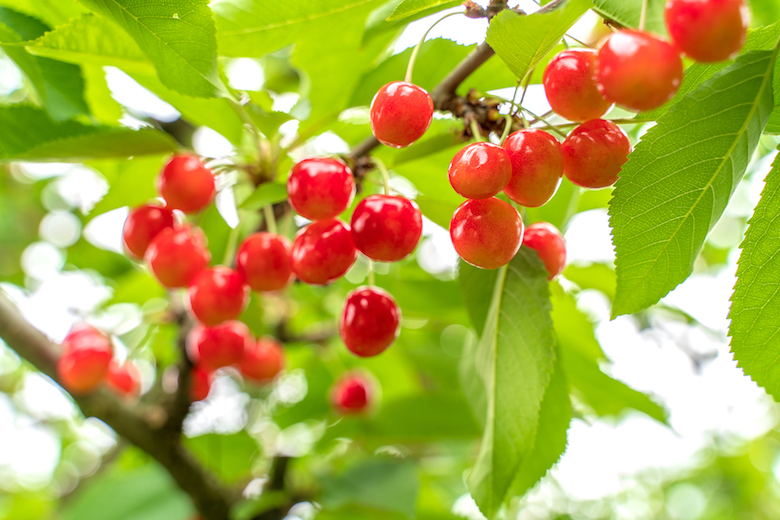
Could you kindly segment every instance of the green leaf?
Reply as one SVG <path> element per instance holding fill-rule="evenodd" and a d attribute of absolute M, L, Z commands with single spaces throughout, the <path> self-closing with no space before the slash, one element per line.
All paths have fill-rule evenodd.
<path fill-rule="evenodd" d="M 120 158 L 132 156 L 173 152 L 176 148 L 174 141 L 168 135 L 156 130 L 144 129 L 137 131 L 124 128 L 86 125 L 75 121 L 55 122 L 42 109 L 26 105 L 0 106 L 0 161 L 19 160 L 41 160 L 82 161 L 86 159 L 115 157 Z"/>
<path fill-rule="evenodd" d="M 640 23 L 640 17 L 643 0 L 593 0 L 593 10 L 605 18 L 612 20 L 625 27 L 637 29 Z M 664 5 L 666 0 L 648 0 L 648 5 L 647 16 L 645 26 L 646 30 L 662 35 L 666 34 L 666 27 L 664 17 Z"/>
<path fill-rule="evenodd" d="M 184 444 L 190 449 L 205 467 L 214 472 L 227 482 L 233 483 L 250 473 L 252 458 L 259 453 L 259 446 L 249 434 L 243 431 L 229 435 L 215 434 L 208 434 L 186 439 Z"/>
<path fill-rule="evenodd" d="M 539 419 L 541 404 L 553 371 L 555 341 L 552 321 L 549 315 L 551 309 L 546 271 L 535 253 L 522 249 L 510 263 L 499 270 L 489 313 L 477 352 L 476 367 L 484 383 L 487 395 L 486 427 L 477 461 L 468 479 L 469 490 L 485 516 L 493 517 L 501 505 L 524 462 L 532 452 Z"/>
<path fill-rule="evenodd" d="M 777 318 L 780 308 L 780 258 L 777 238 L 780 234 L 780 156 L 777 157 L 769 174 L 760 200 L 751 219 L 743 242 L 730 314 L 731 349 L 740 368 L 758 384 L 765 388 L 776 400 L 780 400 L 780 367 L 777 363 L 780 340 L 777 333 Z"/>
<path fill-rule="evenodd" d="M 67 21 L 68 19 L 76 17 L 85 12 L 85 8 L 76 2 L 64 2 L 61 0 L 0 0 L 0 5 L 11 8 L 15 10 L 40 19 L 51 26 L 57 26 Z"/>
<path fill-rule="evenodd" d="M 690 275 L 695 260 L 709 232 L 718 220 L 745 171 L 772 109 L 771 82 L 776 51 L 757 51 L 743 56 L 733 65 L 719 73 L 680 101 L 644 137 L 623 168 L 610 205 L 610 215 L 616 252 L 617 290 L 613 310 L 615 316 L 641 310 L 655 303 Z"/>
<path fill-rule="evenodd" d="M 391 21 L 402 19 L 430 9 L 436 7 L 443 9 L 456 6 L 463 2 L 459 0 L 403 0 L 386 20 Z"/>
<path fill-rule="evenodd" d="M 169 0 L 163 3 L 144 0 L 81 0 L 92 10 L 105 16 L 120 25 L 135 41 L 154 64 L 161 81 L 167 87 L 182 94 L 197 97 L 215 97 L 218 87 L 216 30 L 212 13 L 208 6 L 208 0 Z"/>
<path fill-rule="evenodd" d="M 122 117 L 122 108 L 113 98 L 107 83 L 104 68 L 94 65 L 82 65 L 81 68 L 83 74 L 85 85 L 85 89 L 84 94 L 91 113 L 98 122 L 106 124 L 116 124 L 118 120 Z"/>
<path fill-rule="evenodd" d="M 487 41 L 490 45 L 518 78 L 522 78 L 542 60 L 549 52 L 553 50 L 566 32 L 590 7 L 590 0 L 564 0 L 555 4 L 551 4 L 528 16 L 524 16 L 510 10 L 503 11 L 493 18 L 487 33 Z"/>
<path fill-rule="evenodd" d="M 153 199 L 159 195 L 155 185 L 155 181 L 163 165 L 164 156 L 151 155 L 144 157 L 134 157 L 130 160 L 120 161 L 110 159 L 90 162 L 89 166 L 94 167 L 105 177 L 109 185 L 109 190 L 105 197 L 94 207 L 90 214 L 98 215 L 123 206 L 136 207 Z"/>
<path fill-rule="evenodd" d="M 287 190 L 286 183 L 271 182 L 262 184 L 241 204 L 240 208 L 247 210 L 258 210 L 269 204 L 275 204 L 283 201 L 287 199 Z"/>

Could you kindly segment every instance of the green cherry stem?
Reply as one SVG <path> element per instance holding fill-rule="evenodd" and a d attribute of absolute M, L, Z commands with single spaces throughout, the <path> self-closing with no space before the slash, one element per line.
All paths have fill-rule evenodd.
<path fill-rule="evenodd" d="M 384 190 L 384 195 L 390 195 L 390 183 L 388 170 L 385 164 L 380 159 L 376 157 L 372 157 L 373 162 L 382 175 Z"/>
<path fill-rule="evenodd" d="M 367 258 L 368 281 L 368 285 L 372 287 L 375 285 L 375 273 L 374 269 L 373 262 L 370 258 Z"/>
<path fill-rule="evenodd" d="M 407 68 L 404 81 L 408 83 L 412 83 L 412 76 L 414 65 L 420 50 L 428 35 L 435 26 L 443 20 L 452 16 L 464 14 L 461 12 L 456 12 L 454 13 L 450 13 L 444 16 L 432 24 L 424 34 L 413 50 Z"/>
<path fill-rule="evenodd" d="M 499 142 L 499 145 L 502 146 L 511 132 L 512 126 L 514 120 L 511 113 L 505 116 L 506 123 Z"/>
<path fill-rule="evenodd" d="M 230 267 L 232 265 L 237 247 L 239 228 L 237 225 L 235 228 L 231 229 L 229 234 L 224 257 L 223 260 L 222 265 Z"/>
<path fill-rule="evenodd" d="M 543 122 L 548 128 L 556 133 L 565 139 L 566 138 L 566 134 L 550 123 L 543 117 L 539 116 L 527 109 L 523 107 L 521 107 L 523 111 L 527 112 L 529 114 L 537 120 Z"/>
<path fill-rule="evenodd" d="M 471 118 L 469 124 L 474 138 L 476 142 L 481 142 L 485 141 L 481 133 L 479 125 L 475 118 Z"/>
<path fill-rule="evenodd" d="M 266 228 L 268 232 L 275 234 L 277 233 L 277 227 L 273 208 L 273 204 L 268 204 L 263 208 L 263 212 L 264 218 L 266 222 Z"/>
<path fill-rule="evenodd" d="M 648 0 L 643 0 L 641 12 L 639 25 L 638 27 L 639 31 L 644 31 L 646 22 L 648 5 Z"/>

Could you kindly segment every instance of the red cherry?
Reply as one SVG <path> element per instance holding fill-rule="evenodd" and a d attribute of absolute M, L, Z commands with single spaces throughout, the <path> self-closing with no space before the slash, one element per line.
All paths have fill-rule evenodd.
<path fill-rule="evenodd" d="M 206 399 L 209 395 L 213 378 L 213 373 L 205 368 L 196 365 L 192 370 L 191 375 L 190 389 L 189 390 L 191 401 L 200 401 Z"/>
<path fill-rule="evenodd" d="M 194 327 L 190 332 L 187 339 L 187 348 L 190 359 L 195 363 L 209 370 L 213 370 L 238 363 L 242 360 L 246 348 L 252 343 L 253 339 L 247 326 L 239 321 L 230 321 L 210 327 L 200 324 Z"/>
<path fill-rule="evenodd" d="M 392 296 L 383 289 L 376 287 L 360 287 L 348 293 L 340 322 L 340 335 L 346 346 L 351 352 L 360 357 L 369 357 L 378 355 L 390 346 L 394 342 L 400 331 L 400 310 Z"/>
<path fill-rule="evenodd" d="M 137 369 L 133 363 L 129 361 L 119 364 L 116 360 L 112 360 L 109 366 L 106 382 L 108 386 L 120 396 L 134 398 L 140 394 L 140 377 Z"/>
<path fill-rule="evenodd" d="M 563 159 L 560 143 L 551 135 L 544 131 L 536 129 L 524 129 L 510 135 L 503 145 L 510 158 L 512 167 L 512 177 L 504 191 L 508 197 L 522 206 L 531 207 L 537 207 L 543 205 L 550 200 L 556 191 L 563 173 Z"/>
<path fill-rule="evenodd" d="M 547 279 L 551 280 L 560 274 L 563 270 L 566 259 L 566 249 L 563 237 L 558 230 L 552 224 L 545 222 L 537 222 L 527 227 L 524 234 L 523 241 L 523 246 L 536 250 L 540 258 L 544 263 L 549 275 Z"/>
<path fill-rule="evenodd" d="M 428 129 L 432 121 L 434 106 L 430 96 L 426 90 L 414 84 L 401 81 L 395 81 L 387 84 L 380 88 L 372 100 L 370 111 L 370 121 L 373 134 L 383 144 L 396 148 L 402 148 L 410 145 L 420 138 Z"/>
<path fill-rule="evenodd" d="M 683 73 L 683 64 L 679 52 L 671 45 L 657 36 L 638 31 L 625 29 L 614 33 L 607 37 L 598 53 L 596 64 L 596 80 L 599 90 L 604 97 L 626 108 L 639 111 L 651 110 L 660 106 L 673 97 L 681 84 Z"/>
<path fill-rule="evenodd" d="M 593 49 L 582 48 L 564 50 L 555 56 L 545 69 L 543 80 L 546 96 L 553 110 L 558 114 L 572 121 L 584 121 L 601 117 L 608 111 L 612 103 L 604 98 L 599 91 L 594 79 L 594 74 L 597 51 Z"/>
<path fill-rule="evenodd" d="M 705 62 L 715 62 L 728 59 L 740 50 L 744 44 L 749 23 L 749 12 L 744 0 L 667 0 L 665 7 L 665 18 L 672 42 L 680 51 L 696 61 Z"/>
<path fill-rule="evenodd" d="M 108 337 L 87 324 L 77 324 L 62 342 L 63 352 L 57 363 L 57 372 L 62 385 L 70 392 L 76 394 L 84 394 L 92 391 L 106 378 L 111 360 L 113 355 L 111 343 Z"/>
<path fill-rule="evenodd" d="M 290 204 L 302 216 L 311 220 L 321 220 L 334 218 L 347 209 L 352 201 L 355 191 L 354 177 L 351 171 L 344 163 L 332 158 L 314 158 L 303 160 L 294 166 L 288 180 L 287 187 Z"/>
<path fill-rule="evenodd" d="M 422 230 L 422 215 L 416 203 L 400 196 L 380 195 L 372 195 L 360 202 L 354 211 L 351 222 L 352 239 L 356 247 L 368 257 L 374 260 L 389 262 L 401 260 L 413 252 L 421 236 Z"/>
<path fill-rule="evenodd" d="M 619 173 L 631 150 L 630 141 L 618 126 L 612 122 L 599 119 L 595 119 L 582 124 L 572 131 L 563 144 L 564 172 L 567 178 L 573 183 L 586 188 L 602 188 L 612 185 L 617 181 Z"/>
<path fill-rule="evenodd" d="M 123 237 L 125 246 L 127 250 L 138 258 L 143 258 L 150 242 L 154 238 L 163 230 L 169 228 L 173 228 L 175 223 L 173 211 L 169 209 L 151 205 L 143 205 L 132 210 L 129 214 L 125 222 L 123 229 Z"/>
<path fill-rule="evenodd" d="M 204 166 L 196 156 L 190 155 L 176 155 L 164 167 L 157 180 L 158 191 L 166 201 L 168 207 L 172 209 L 178 209 L 186 213 L 194 213 L 202 210 L 210 203 L 215 193 L 215 183 L 213 172 Z"/>
<path fill-rule="evenodd" d="M 311 223 L 305 228 L 299 231 L 295 238 L 291 254 L 293 271 L 301 281 L 311 284 L 323 285 L 331 282 L 344 275 L 354 263 L 357 257 L 357 250 L 353 243 L 349 226 L 336 219 L 331 219 Z"/>
<path fill-rule="evenodd" d="M 499 146 L 488 142 L 477 142 L 469 145 L 460 150 L 453 158 L 448 169 L 449 180 L 454 190 L 464 197 L 472 199 L 482 199 L 494 196 L 506 187 L 512 177 L 512 165 L 506 150 Z"/>
<path fill-rule="evenodd" d="M 283 344 L 273 338 L 268 337 L 258 338 L 257 342 L 251 342 L 245 351 L 239 366 L 241 372 L 244 376 L 257 382 L 266 383 L 274 379 L 283 369 L 285 364 L 285 360 Z"/>
<path fill-rule="evenodd" d="M 187 226 L 182 226 L 163 230 L 152 240 L 145 254 L 145 258 L 154 274 L 163 285 L 170 288 L 187 286 L 196 274 L 207 267 L 211 257 L 210 253 L 206 247 L 206 237 L 200 229 Z"/>
<path fill-rule="evenodd" d="M 249 289 L 245 284 L 243 277 L 237 272 L 227 267 L 219 266 L 210 269 L 206 269 L 195 275 L 190 283 L 188 292 L 190 307 L 195 317 L 206 325 L 215 325 L 224 321 L 236 319 L 245 308 L 248 301 Z"/>
<path fill-rule="evenodd" d="M 372 384 L 367 378 L 360 374 L 356 373 L 349 373 L 340 378 L 331 390 L 331 401 L 332 405 L 337 412 L 344 415 L 359 414 L 369 409 L 373 399 L 373 393 Z"/>
<path fill-rule="evenodd" d="M 455 210 L 450 226 L 450 234 L 455 249 L 462 259 L 472 265 L 485 269 L 494 269 L 509 263 L 519 249 L 523 235 L 523 224 L 521 216 L 510 204 L 495 198 L 476 200 L 468 200 Z"/>
<path fill-rule="evenodd" d="M 285 236 L 264 232 L 260 232 L 252 235 L 245 240 L 238 250 L 236 260 L 237 270 L 251 288 L 256 291 L 273 291 L 282 289 L 291 283 L 294 277 L 291 260 L 291 243 Z"/>

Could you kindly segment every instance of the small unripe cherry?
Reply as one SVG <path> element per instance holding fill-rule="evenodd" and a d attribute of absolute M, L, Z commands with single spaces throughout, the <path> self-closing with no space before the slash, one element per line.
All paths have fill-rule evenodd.
<path fill-rule="evenodd" d="M 353 213 L 351 223 L 351 232 L 354 245 L 369 258 L 379 261 L 389 262 L 398 261 L 406 257 L 413 252 L 422 234 L 422 215 L 416 203 L 400 196 L 382 195 L 371 195 L 360 202 Z"/>
<path fill-rule="evenodd" d="M 548 279 L 551 280 L 560 274 L 563 270 L 566 260 L 566 249 L 563 237 L 559 231 L 552 224 L 545 222 L 538 222 L 528 226 L 525 231 L 522 246 L 528 247 L 537 251 L 538 255 L 544 264 L 548 273 Z"/>
<path fill-rule="evenodd" d="M 213 268 L 203 270 L 192 278 L 189 286 L 188 295 L 190 308 L 193 314 L 198 320 L 207 325 L 215 325 L 224 321 L 237 319 L 248 303 L 249 289 L 241 275 L 232 269 L 222 266 L 217 266 Z"/>
<path fill-rule="evenodd" d="M 393 297 L 386 291 L 380 288 L 372 287 L 360 287 L 350 292 L 347 296 L 340 321 L 340 335 L 346 346 L 351 352 L 360 357 L 369 357 L 378 355 L 388 348 L 396 339 L 400 331 L 400 323 L 401 313 Z"/>
<path fill-rule="evenodd" d="M 511 205 L 499 199 L 492 199 L 468 200 L 456 209 L 450 224 L 450 233 L 454 248 L 461 258 L 469 264 L 485 269 L 495 269 L 509 263 L 520 248 L 523 235 L 523 222 L 521 216 Z"/>
<path fill-rule="evenodd" d="M 283 344 L 274 338 L 268 337 L 262 337 L 255 342 L 251 342 L 245 350 L 244 355 L 239 365 L 239 369 L 244 376 L 256 382 L 263 383 L 267 383 L 274 379 L 284 369 L 285 363 L 285 358 Z"/>
<path fill-rule="evenodd" d="M 193 277 L 208 266 L 211 256 L 206 246 L 206 237 L 200 229 L 187 226 L 181 226 L 162 230 L 152 241 L 145 254 L 145 258 L 151 270 L 163 286 L 171 288 L 188 286 Z"/>
<path fill-rule="evenodd" d="M 409 146 L 420 138 L 428 129 L 432 121 L 434 108 L 432 100 L 428 92 L 424 89 L 412 83 L 401 81 L 395 81 L 382 86 L 372 100 L 370 108 L 370 121 L 373 134 L 382 143 L 388 146 L 399 148 Z"/>
<path fill-rule="evenodd" d="M 195 366 L 191 372 L 191 377 L 189 393 L 191 401 L 200 401 L 206 399 L 209 395 L 213 378 L 213 372 L 201 366 Z"/>
<path fill-rule="evenodd" d="M 311 220 L 322 220 L 336 217 L 348 208 L 352 201 L 355 191 L 355 184 L 353 174 L 349 168 L 342 162 L 331 158 L 310 158 L 297 163 L 292 169 L 287 185 L 288 196 L 291 206 L 302 216 Z"/>
<path fill-rule="evenodd" d="M 665 18 L 671 41 L 682 53 L 699 62 L 715 62 L 728 59 L 738 52 L 744 44 L 749 23 L 749 12 L 744 0 L 667 0 L 665 7 Z"/>
<path fill-rule="evenodd" d="M 548 102 L 554 111 L 561 116 L 573 121 L 584 121 L 601 117 L 608 111 L 612 104 L 599 91 L 594 79 L 595 65 L 597 54 L 596 49 L 582 48 L 565 49 L 556 55 L 550 62 L 544 72 L 543 83 Z"/>
<path fill-rule="evenodd" d="M 86 324 L 77 324 L 62 342 L 63 352 L 57 362 L 57 371 L 60 381 L 66 390 L 74 394 L 84 394 L 93 391 L 106 378 L 113 355 L 112 347 L 109 338 L 96 329 Z"/>
<path fill-rule="evenodd" d="M 550 134 L 540 129 L 525 129 L 513 133 L 508 137 L 503 146 L 509 156 L 512 167 L 512 176 L 504 191 L 508 197 L 522 206 L 529 207 L 538 207 L 543 205 L 551 199 L 559 186 L 563 171 L 564 164 L 560 143 Z"/>
<path fill-rule="evenodd" d="M 312 222 L 305 228 L 299 231 L 294 240 L 291 254 L 293 271 L 300 280 L 306 283 L 320 285 L 325 285 L 344 275 L 354 263 L 357 257 L 357 250 L 354 245 L 349 226 L 336 219 Z"/>
<path fill-rule="evenodd" d="M 290 284 L 294 278 L 291 256 L 292 244 L 287 238 L 281 235 L 265 232 L 259 232 L 248 237 L 239 248 L 236 257 L 236 268 L 253 290 L 262 292 L 280 290 Z"/>
<path fill-rule="evenodd" d="M 189 332 L 187 340 L 187 349 L 190 359 L 195 363 L 209 370 L 214 370 L 241 362 L 245 351 L 253 341 L 251 333 L 246 325 L 239 321 L 230 321 L 210 327 L 199 323 Z"/>
<path fill-rule="evenodd" d="M 178 209 L 186 213 L 194 213 L 202 210 L 210 203 L 215 193 L 215 183 L 213 172 L 202 163 L 199 158 L 193 155 L 176 155 L 164 166 L 157 180 L 158 191 L 165 200 L 169 209 Z"/>
<path fill-rule="evenodd" d="M 138 258 L 143 258 L 150 242 L 163 230 L 169 228 L 173 228 L 175 223 L 173 211 L 168 208 L 150 205 L 144 205 L 131 210 L 123 226 L 123 239 L 126 249 L 133 255 Z"/>
<path fill-rule="evenodd" d="M 608 35 L 599 51 L 596 62 L 596 80 L 599 90 L 604 97 L 619 105 L 632 110 L 643 111 L 651 110 L 660 106 L 673 97 L 681 84 L 683 73 L 683 64 L 679 51 L 662 39 L 649 33 L 626 29 Z"/>
<path fill-rule="evenodd" d="M 126 361 L 121 364 L 114 360 L 112 360 L 109 366 L 106 382 L 107 386 L 119 395 L 123 397 L 132 398 L 138 397 L 140 393 L 140 376 L 136 367 L 131 361 Z"/>
<path fill-rule="evenodd" d="M 581 124 L 569 134 L 563 145 L 564 167 L 564 173 L 571 182 L 582 187 L 596 189 L 606 187 L 615 183 L 623 165 L 626 161 L 631 150 L 630 140 L 614 122 L 599 119 L 595 119 Z"/>
<path fill-rule="evenodd" d="M 353 372 L 345 374 L 335 383 L 330 392 L 330 399 L 333 407 L 336 412 L 342 415 L 349 415 L 360 414 L 370 409 L 374 399 L 373 382 L 361 374 Z"/>
<path fill-rule="evenodd" d="M 450 183 L 455 191 L 464 197 L 472 199 L 482 199 L 491 197 L 497 194 L 506 187 L 512 176 L 512 166 L 509 156 L 504 148 L 488 142 L 477 142 L 466 146 L 455 155 L 448 168 L 448 175 Z"/>

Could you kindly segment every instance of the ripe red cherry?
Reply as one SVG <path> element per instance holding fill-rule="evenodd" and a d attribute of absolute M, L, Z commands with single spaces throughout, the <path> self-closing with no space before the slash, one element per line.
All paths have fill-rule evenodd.
<path fill-rule="evenodd" d="M 390 346 L 394 342 L 400 331 L 400 310 L 392 296 L 383 289 L 376 287 L 360 287 L 348 293 L 340 322 L 340 335 L 346 346 L 350 351 L 358 356 L 367 357 L 378 355 Z"/>
<path fill-rule="evenodd" d="M 206 237 L 200 229 L 187 226 L 182 226 L 162 230 L 151 242 L 146 252 L 145 258 L 154 274 L 163 285 L 170 288 L 187 286 L 196 274 L 206 268 L 210 260 L 211 256 L 206 246 Z"/>
<path fill-rule="evenodd" d="M 409 146 L 421 137 L 428 129 L 432 120 L 434 108 L 431 97 L 426 90 L 414 84 L 401 81 L 395 81 L 387 84 L 380 88 L 372 100 L 370 111 L 370 121 L 373 134 L 382 143 L 388 146 L 399 148 Z"/>
<path fill-rule="evenodd" d="M 705 62 L 714 62 L 726 60 L 740 50 L 745 42 L 749 21 L 749 12 L 744 0 L 667 0 L 665 7 L 665 18 L 672 42 L 680 51 L 696 61 Z"/>
<path fill-rule="evenodd" d="M 111 343 L 108 337 L 87 324 L 76 324 L 62 343 L 63 352 L 57 363 L 57 373 L 62 384 L 70 392 L 76 394 L 83 394 L 91 392 L 106 378 L 113 355 Z"/>
<path fill-rule="evenodd" d="M 130 398 L 137 397 L 140 393 L 140 377 L 137 369 L 133 363 L 129 361 L 119 364 L 116 360 L 112 360 L 109 366 L 106 382 L 109 388 L 121 396 Z"/>
<path fill-rule="evenodd" d="M 253 339 L 248 328 L 244 323 L 237 321 L 230 321 L 209 327 L 201 324 L 194 327 L 190 332 L 187 339 L 187 348 L 190 359 L 195 363 L 209 370 L 213 370 L 238 363 L 242 360 L 246 348 L 252 343 Z"/>
<path fill-rule="evenodd" d="M 215 325 L 224 321 L 236 319 L 247 305 L 249 289 L 245 284 L 243 277 L 237 272 L 227 267 L 218 266 L 213 268 L 203 270 L 194 277 L 190 283 L 188 292 L 190 307 L 195 317 L 206 325 Z"/>
<path fill-rule="evenodd" d="M 294 277 L 291 259 L 291 243 L 285 236 L 264 232 L 260 232 L 252 235 L 245 240 L 238 250 L 236 260 L 237 271 L 243 276 L 249 286 L 256 291 L 273 291 L 282 289 L 291 283 Z"/>
<path fill-rule="evenodd" d="M 245 352 L 239 366 L 241 372 L 244 376 L 257 382 L 265 383 L 274 379 L 284 368 L 285 361 L 283 345 L 278 340 L 268 337 L 258 338 L 257 342 L 251 342 Z"/>
<path fill-rule="evenodd" d="M 331 390 L 331 401 L 332 405 L 337 412 L 344 415 L 359 414 L 369 409 L 371 406 L 373 395 L 372 383 L 367 378 L 360 374 L 356 373 L 349 373 L 340 378 Z"/>
<path fill-rule="evenodd" d="M 333 218 L 345 211 L 352 201 L 355 191 L 354 177 L 351 171 L 344 163 L 332 158 L 312 158 L 301 161 L 293 167 L 287 185 L 289 200 L 292 206 L 299 214 L 308 219 L 315 220 L 321 220 Z"/>
<path fill-rule="evenodd" d="M 213 378 L 213 373 L 203 367 L 196 366 L 192 369 L 191 376 L 190 388 L 189 390 L 191 401 L 200 401 L 206 399 L 209 395 Z"/>
<path fill-rule="evenodd" d="M 352 239 L 356 247 L 368 257 L 374 260 L 389 262 L 401 260 L 413 252 L 421 236 L 422 230 L 422 215 L 416 203 L 400 196 L 380 195 L 372 195 L 360 202 L 354 211 L 351 222 Z"/>
<path fill-rule="evenodd" d="M 125 222 L 123 229 L 123 238 L 126 249 L 138 258 L 143 258 L 150 242 L 154 238 L 163 230 L 169 228 L 173 228 L 175 223 L 173 211 L 169 209 L 151 205 L 144 205 L 132 210 L 129 214 Z"/>
<path fill-rule="evenodd" d="M 658 37 L 644 32 L 626 29 L 614 33 L 607 37 L 598 53 L 596 64 L 596 80 L 600 93 L 609 100 L 629 109 L 640 111 L 651 110 L 660 106 L 673 97 L 681 84 L 683 73 L 683 64 L 679 52 L 670 44 Z"/>
<path fill-rule="evenodd" d="M 357 250 L 353 243 L 349 226 L 336 219 L 331 219 L 312 223 L 297 233 L 294 241 L 291 254 L 293 271 L 301 281 L 311 284 L 323 285 L 331 282 L 344 275 L 354 263 L 357 257 Z"/>
<path fill-rule="evenodd" d="M 215 181 L 212 171 L 204 166 L 197 156 L 190 155 L 176 155 L 164 167 L 159 176 L 157 182 L 158 191 L 165 200 L 169 209 L 178 209 L 186 213 L 194 213 L 202 210 L 210 203 L 215 193 Z"/>
<path fill-rule="evenodd" d="M 631 150 L 630 141 L 618 126 L 610 121 L 596 119 L 583 123 L 572 132 L 563 143 L 564 171 L 567 178 L 573 183 L 586 188 L 602 188 L 612 185 L 617 181 L 619 173 Z"/>
<path fill-rule="evenodd" d="M 523 235 L 523 222 L 519 214 L 510 204 L 495 198 L 467 201 L 456 209 L 450 225 L 450 235 L 456 251 L 465 262 L 484 269 L 495 269 L 508 263 L 515 255 L 520 247 Z"/>
<path fill-rule="evenodd" d="M 510 135 L 503 145 L 511 160 L 512 170 L 511 180 L 503 191 L 508 197 L 522 206 L 531 207 L 537 207 L 543 205 L 550 200 L 558 188 L 563 172 L 563 159 L 560 143 L 551 135 L 544 131 L 536 129 L 524 129 Z"/>
<path fill-rule="evenodd" d="M 612 104 L 599 91 L 594 79 L 594 74 L 597 51 L 589 48 L 577 48 L 564 50 L 555 56 L 545 69 L 543 80 L 546 96 L 553 110 L 558 114 L 572 121 L 584 121 L 601 117 L 608 111 Z"/>
<path fill-rule="evenodd" d="M 536 250 L 540 258 L 545 265 L 548 273 L 548 279 L 551 280 L 560 274 L 563 270 L 566 259 L 566 249 L 563 237 L 558 230 L 552 224 L 545 222 L 537 222 L 527 227 L 524 234 L 523 241 L 523 246 Z"/>
<path fill-rule="evenodd" d="M 499 146 L 488 142 L 477 142 L 469 145 L 460 150 L 453 158 L 448 169 L 449 180 L 454 190 L 464 197 L 472 199 L 482 199 L 494 196 L 506 187 L 512 177 L 512 165 L 506 150 Z"/>

